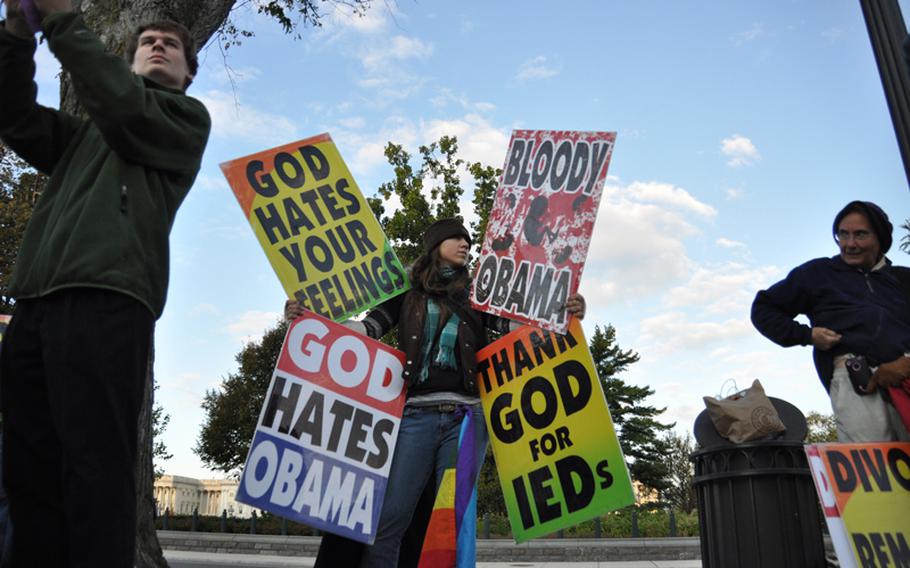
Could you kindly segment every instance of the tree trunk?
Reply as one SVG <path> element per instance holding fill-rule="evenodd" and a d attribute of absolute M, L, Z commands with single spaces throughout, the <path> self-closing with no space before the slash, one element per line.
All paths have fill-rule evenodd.
<path fill-rule="evenodd" d="M 135 475 L 137 506 L 137 524 L 135 566 L 141 568 L 159 567 L 164 568 L 168 566 L 157 538 L 154 519 L 155 515 L 154 482 L 152 418 L 152 409 L 154 405 L 154 344 L 150 350 L 145 388 L 139 418 L 137 456 L 135 467 Z"/>
<path fill-rule="evenodd" d="M 225 23 L 236 0 L 73 0 L 74 11 L 82 13 L 88 27 L 97 33 L 110 52 L 124 54 L 128 38 L 138 25 L 152 21 L 164 19 L 170 19 L 184 24 L 196 40 L 198 49 L 203 47 L 217 30 Z M 61 76 L 60 97 L 62 110 L 78 115 L 83 113 L 74 91 L 69 75 L 64 72 Z"/>

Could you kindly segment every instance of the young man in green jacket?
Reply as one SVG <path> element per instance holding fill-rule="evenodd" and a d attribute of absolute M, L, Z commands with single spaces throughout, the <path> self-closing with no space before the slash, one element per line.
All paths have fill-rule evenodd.
<path fill-rule="evenodd" d="M 141 27 L 129 50 L 129 62 L 109 52 L 72 9 L 70 0 L 34 0 L 48 46 L 68 74 L 87 119 L 38 105 L 34 80 L 36 42 L 17 0 L 5 0 L 8 15 L 0 30 L 0 139 L 33 166 L 50 176 L 25 232 L 9 290 L 17 300 L 15 316 L 4 337 L 0 371 L 2 390 L 4 480 L 9 494 L 14 534 L 12 557 L 13 566 L 133 566 L 136 521 L 134 471 L 137 441 L 137 420 L 145 384 L 154 324 L 165 304 L 169 262 L 168 236 L 177 210 L 196 177 L 210 128 L 210 117 L 202 104 L 184 94 L 196 70 L 195 44 L 184 27 L 169 21 Z"/>

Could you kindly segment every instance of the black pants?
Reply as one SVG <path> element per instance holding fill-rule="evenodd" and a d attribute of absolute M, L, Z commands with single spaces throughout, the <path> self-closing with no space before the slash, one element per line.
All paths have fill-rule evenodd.
<path fill-rule="evenodd" d="M 142 303 L 124 294 L 98 289 L 77 288 L 60 291 L 38 299 L 21 301 L 3 339 L 0 364 L 3 422 L 3 478 L 9 497 L 13 529 L 12 562 L 13 567 L 132 567 L 135 547 L 136 505 L 134 474 L 137 440 L 137 419 L 142 399 L 155 317 Z"/>

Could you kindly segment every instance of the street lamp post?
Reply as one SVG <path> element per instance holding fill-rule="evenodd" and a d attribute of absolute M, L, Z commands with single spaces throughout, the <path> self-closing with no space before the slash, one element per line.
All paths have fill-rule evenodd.
<path fill-rule="evenodd" d="M 902 53 L 902 45 L 908 35 L 898 0 L 859 0 L 861 5 L 894 127 L 907 179 L 910 185 L 910 67 Z"/>

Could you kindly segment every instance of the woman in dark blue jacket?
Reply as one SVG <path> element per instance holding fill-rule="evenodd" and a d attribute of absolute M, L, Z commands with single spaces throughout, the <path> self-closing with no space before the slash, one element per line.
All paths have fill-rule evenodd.
<path fill-rule="evenodd" d="M 839 440 L 843 442 L 910 440 L 894 408 L 883 399 L 876 386 L 892 386 L 910 375 L 910 358 L 903 356 L 910 352 L 910 306 L 905 290 L 885 254 L 891 246 L 893 228 L 886 214 L 872 202 L 853 201 L 835 216 L 832 232 L 841 252 L 834 257 L 814 259 L 792 270 L 785 279 L 758 293 L 752 307 L 752 322 L 761 333 L 781 346 L 812 345 L 815 364 L 819 377 L 829 392 L 838 428 Z M 871 387 L 854 388 L 847 371 L 846 362 L 853 356 L 863 356 L 873 370 Z M 797 322 L 794 318 L 801 313 L 809 318 L 810 326 Z"/>

